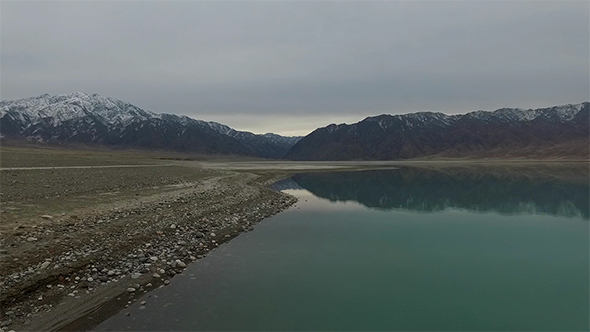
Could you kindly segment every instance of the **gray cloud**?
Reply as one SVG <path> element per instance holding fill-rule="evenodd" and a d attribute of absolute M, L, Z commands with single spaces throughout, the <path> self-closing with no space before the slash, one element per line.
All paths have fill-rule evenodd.
<path fill-rule="evenodd" d="M 152 111 L 185 114 L 199 118 L 221 121 L 238 128 L 263 132 L 270 128 L 277 132 L 304 133 L 331 122 L 353 121 L 369 115 L 427 110 L 453 113 L 510 106 L 529 108 L 589 100 L 590 42 L 588 2 L 200 2 L 162 2 L 4 2 L 0 3 L 1 23 L 0 66 L 2 99 L 16 99 L 44 93 L 60 94 L 78 90 L 120 98 Z"/>

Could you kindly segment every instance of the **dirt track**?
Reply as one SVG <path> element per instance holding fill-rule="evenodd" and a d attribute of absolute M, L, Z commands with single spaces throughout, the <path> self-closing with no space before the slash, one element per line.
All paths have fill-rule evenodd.
<path fill-rule="evenodd" d="M 5 171 L 26 170 L 44 170 L 67 169 L 89 169 L 112 168 L 134 168 L 147 167 L 151 167 L 174 166 L 171 164 L 164 164 L 160 165 L 105 165 L 83 166 L 59 166 L 37 167 L 14 167 L 4 168 L 0 169 L 0 171 Z"/>

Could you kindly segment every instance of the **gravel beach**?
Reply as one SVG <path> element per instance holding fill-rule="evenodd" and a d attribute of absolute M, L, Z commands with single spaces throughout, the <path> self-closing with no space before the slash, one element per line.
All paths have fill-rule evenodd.
<path fill-rule="evenodd" d="M 154 288 L 164 286 L 190 263 L 205 257 L 209 251 L 243 232 L 252 231 L 256 223 L 295 204 L 296 198 L 272 190 L 267 186 L 270 178 L 254 174 L 208 169 L 187 162 L 185 166 L 156 164 L 152 167 L 98 167 L 42 169 L 4 169 L 0 172 L 2 203 L 0 230 L 0 322 L 0 331 L 81 330 L 89 328 L 122 309 L 137 297 Z"/>

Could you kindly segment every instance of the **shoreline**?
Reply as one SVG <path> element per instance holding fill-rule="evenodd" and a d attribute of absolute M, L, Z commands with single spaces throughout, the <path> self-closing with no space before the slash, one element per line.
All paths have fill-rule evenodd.
<path fill-rule="evenodd" d="M 98 162 L 88 166 L 91 160 L 81 162 L 65 158 L 64 165 L 55 167 L 38 167 L 44 160 L 16 169 L 2 169 L 0 245 L 0 331 L 87 330 L 120 311 L 144 294 L 158 287 L 164 287 L 168 281 L 192 262 L 202 259 L 212 250 L 242 233 L 253 230 L 255 224 L 290 207 L 298 200 L 294 197 L 271 189 L 270 184 L 297 173 L 395 169 L 401 167 L 415 167 L 447 172 L 462 171 L 463 167 L 487 170 L 506 167 L 529 176 L 544 176 L 543 172 L 530 172 L 529 167 L 538 168 L 539 162 L 527 160 L 502 161 L 478 160 L 429 161 L 315 162 L 272 161 L 168 161 L 146 165 L 154 160 L 137 160 L 138 164 L 120 167 L 115 157 L 106 168 Z M 545 161 L 545 167 L 561 166 L 587 169 L 589 161 Z M 577 171 L 570 177 L 577 178 Z"/>
<path fill-rule="evenodd" d="M 226 171 L 209 178 L 189 189 L 184 189 L 154 200 L 91 215 L 77 222 L 72 227 L 92 229 L 93 238 L 59 255 L 51 255 L 48 251 L 42 260 L 23 271 L 1 276 L 2 331 L 77 330 L 87 330 L 121 310 L 136 298 L 157 287 L 162 287 L 189 264 L 205 257 L 210 250 L 244 232 L 252 231 L 255 224 L 288 208 L 296 202 L 297 198 L 268 188 L 269 179 L 263 180 L 260 176 L 248 173 L 235 173 Z M 100 236 L 117 236 L 113 233 L 125 234 L 114 241 Z M 153 219 L 148 225 L 145 219 L 145 211 Z M 145 228 L 143 231 L 132 225 L 133 221 Z M 119 220 L 125 218 L 126 228 Z"/>

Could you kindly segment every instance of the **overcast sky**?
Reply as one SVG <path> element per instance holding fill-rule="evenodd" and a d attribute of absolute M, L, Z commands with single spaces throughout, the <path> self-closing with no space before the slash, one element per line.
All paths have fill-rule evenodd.
<path fill-rule="evenodd" d="M 404 113 L 427 110 L 448 113 L 462 113 L 478 109 L 491 110 L 503 107 L 531 108 L 588 101 L 590 88 L 590 3 L 586 1 L 569 2 L 507 1 L 392 2 L 272 1 L 242 2 L 81 2 L 2 2 L 0 6 L 1 20 L 0 61 L 1 99 L 18 99 L 45 93 L 60 94 L 80 91 L 118 98 L 155 112 L 183 114 L 200 119 L 219 121 L 238 129 L 262 133 L 270 131 L 287 135 L 302 135 L 328 123 L 356 122 L 370 115 Z"/>

